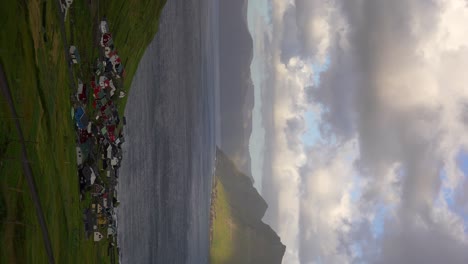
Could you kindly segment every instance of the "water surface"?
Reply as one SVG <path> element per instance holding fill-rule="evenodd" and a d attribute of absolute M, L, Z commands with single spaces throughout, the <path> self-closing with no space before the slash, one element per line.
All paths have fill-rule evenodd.
<path fill-rule="evenodd" d="M 218 83 L 217 64 L 217 7 L 214 0 L 169 0 L 163 10 L 157 35 L 147 49 L 134 78 L 129 96 L 125 114 L 127 122 L 124 132 L 126 139 L 124 146 L 124 157 L 119 175 L 118 197 L 121 203 L 118 209 L 118 232 L 122 263 L 207 263 L 209 251 L 209 208 L 215 149 L 215 100 Z"/>

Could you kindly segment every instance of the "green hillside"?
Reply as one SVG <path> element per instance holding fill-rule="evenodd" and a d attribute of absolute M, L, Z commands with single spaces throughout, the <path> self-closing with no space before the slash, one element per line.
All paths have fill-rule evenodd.
<path fill-rule="evenodd" d="M 239 172 L 232 161 L 220 151 L 218 149 L 217 156 L 215 179 L 212 198 L 213 203 L 212 208 L 212 238 L 210 252 L 210 262 L 213 264 L 243 263 L 244 264 L 270 264 L 281 263 L 285 251 L 285 247 L 281 242 L 277 234 L 267 225 L 261 220 L 267 208 L 267 204 L 253 187 L 250 178 Z"/>
<path fill-rule="evenodd" d="M 63 45 L 57 2 L 38 0 L 25 1 L 5 0 L 0 2 L 0 62 L 3 66 L 25 136 L 28 147 L 27 151 L 46 219 L 57 263 L 109 263 L 106 243 L 95 245 L 91 240 L 85 240 L 80 206 L 75 151 L 75 134 L 70 114 L 72 90 L 65 53 L 68 48 Z M 81 64 L 73 67 L 73 79 L 76 84 L 78 78 L 88 81 L 90 70 L 98 54 L 96 27 L 99 20 L 105 16 L 108 20 L 115 44 L 126 68 L 126 75 L 123 85 L 128 90 L 139 61 L 148 45 L 156 33 L 159 15 L 166 0 L 109 0 L 83 1 L 75 0 L 69 12 L 65 26 L 67 42 L 77 46 L 81 56 Z M 21 150 L 13 120 L 5 99 L 0 97 L 0 245 L 0 263 L 46 263 L 47 260 L 41 235 L 31 198 L 24 178 L 20 161 Z M 122 112 L 125 105 L 125 100 L 118 105 Z"/>

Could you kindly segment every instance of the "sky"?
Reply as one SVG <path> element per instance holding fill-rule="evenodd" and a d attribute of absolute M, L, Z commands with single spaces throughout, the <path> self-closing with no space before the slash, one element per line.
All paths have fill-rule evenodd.
<path fill-rule="evenodd" d="M 270 205 L 264 219 L 279 234 L 287 249 L 282 263 L 468 263 L 468 142 L 468 45 L 468 0 L 328 0 L 250 0 L 248 10 L 248 24 L 254 43 L 254 57 L 251 68 L 255 91 L 255 101 L 250 149 L 255 186 Z"/>

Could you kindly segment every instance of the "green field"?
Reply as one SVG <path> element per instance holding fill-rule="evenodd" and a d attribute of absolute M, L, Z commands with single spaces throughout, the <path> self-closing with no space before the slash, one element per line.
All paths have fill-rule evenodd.
<path fill-rule="evenodd" d="M 214 220 L 212 224 L 213 231 L 213 235 L 210 250 L 210 263 L 215 264 L 228 263 L 229 260 L 233 258 L 234 250 L 234 238 L 232 233 L 232 229 L 230 224 L 232 221 L 231 209 L 227 199 L 226 193 L 224 187 L 220 181 L 215 179 L 216 182 L 214 191 L 215 193 L 214 206 L 215 216 Z"/>
<path fill-rule="evenodd" d="M 252 244 L 251 234 L 254 232 L 252 228 L 240 221 L 229 202 L 229 197 L 223 184 L 219 179 L 216 179 L 215 190 L 215 198 L 214 203 L 215 217 L 212 225 L 213 231 L 213 236 L 210 249 L 210 264 L 227 264 L 252 263 L 249 251 L 254 249 L 256 245 Z"/>
<path fill-rule="evenodd" d="M 79 200 L 79 195 L 75 151 L 75 134 L 71 117 L 70 97 L 72 93 L 64 51 L 56 2 L 36 0 L 26 1 L 5 0 L 0 3 L 0 62 L 3 66 L 27 142 L 28 154 L 44 211 L 57 263 L 104 263 L 109 262 L 106 243 L 96 244 L 90 240 L 85 240 L 81 213 L 83 206 Z M 77 45 L 82 60 L 80 65 L 74 65 L 73 78 L 89 81 L 91 67 L 98 53 L 95 27 L 102 16 L 106 16 L 113 34 L 115 43 L 126 69 L 126 77 L 123 83 L 124 89 L 128 91 L 139 61 L 145 49 L 156 33 L 158 17 L 165 1 L 137 0 L 121 0 L 81 1 L 77 0 L 73 4 L 66 22 L 66 33 L 69 44 Z M 40 231 L 32 202 L 23 174 L 20 161 L 20 146 L 17 133 L 6 100 L 1 96 L 0 101 L 0 213 L 0 263 L 46 263 L 47 259 Z M 118 104 L 122 113 L 125 106 L 125 100 Z"/>

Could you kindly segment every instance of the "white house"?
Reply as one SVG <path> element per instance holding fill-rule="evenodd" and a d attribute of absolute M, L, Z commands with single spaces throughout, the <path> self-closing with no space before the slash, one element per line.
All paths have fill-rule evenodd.
<path fill-rule="evenodd" d="M 109 145 L 107 149 L 107 158 L 111 159 L 112 157 L 112 147 L 109 143 Z"/>
<path fill-rule="evenodd" d="M 77 49 L 76 46 L 72 46 L 74 45 L 70 46 L 69 52 L 71 60 L 74 64 L 78 64 L 80 61 L 80 57 Z"/>
<path fill-rule="evenodd" d="M 113 227 L 109 226 L 107 230 L 107 237 L 109 237 L 115 235 L 116 233 L 115 229 Z"/>
<path fill-rule="evenodd" d="M 99 232 L 95 231 L 94 234 L 94 240 L 95 242 L 99 242 L 101 239 L 102 241 L 103 235 Z"/>
<path fill-rule="evenodd" d="M 101 214 L 103 209 L 101 205 L 98 203 L 96 204 L 92 204 L 91 207 L 92 211 L 94 211 L 98 214 Z"/>
<path fill-rule="evenodd" d="M 117 157 L 113 157 L 111 160 L 111 164 L 112 166 L 116 166 L 119 162 L 118 158 Z"/>
<path fill-rule="evenodd" d="M 108 33 L 109 31 L 108 23 L 105 21 L 101 21 L 100 24 L 100 29 L 102 34 Z"/>
<path fill-rule="evenodd" d="M 77 165 L 79 166 L 83 164 L 83 156 L 82 151 L 80 147 L 76 147 L 76 153 L 77 161 Z"/>

